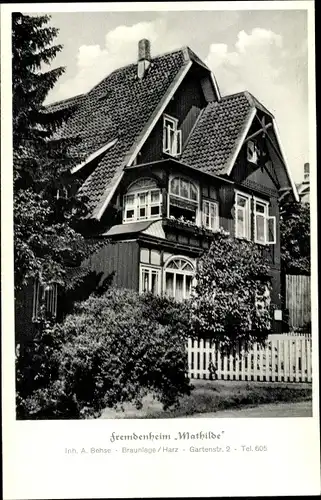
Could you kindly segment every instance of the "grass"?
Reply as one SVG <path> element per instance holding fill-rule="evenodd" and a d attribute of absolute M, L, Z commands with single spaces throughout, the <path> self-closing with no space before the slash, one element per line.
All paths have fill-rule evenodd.
<path fill-rule="evenodd" d="M 312 401 L 312 389 L 310 385 L 306 384 L 297 384 L 253 382 L 213 381 L 194 380 L 192 382 L 194 388 L 189 396 L 182 397 L 177 408 L 167 410 L 163 410 L 161 404 L 150 395 L 144 398 L 142 410 L 138 410 L 133 406 L 129 404 L 125 406 L 124 411 L 106 409 L 101 418 L 172 418 L 185 417 L 197 414 L 213 413 L 222 410 L 255 407 L 265 404 L 272 404 L 288 402 Z"/>

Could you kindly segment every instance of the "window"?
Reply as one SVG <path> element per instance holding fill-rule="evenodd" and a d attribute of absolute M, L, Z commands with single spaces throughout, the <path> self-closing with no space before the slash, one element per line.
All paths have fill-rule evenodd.
<path fill-rule="evenodd" d="M 304 166 L 304 182 L 309 182 L 310 175 L 309 174 L 310 170 L 309 165 L 309 163 L 305 163 Z"/>
<path fill-rule="evenodd" d="M 181 130 L 177 130 L 178 120 L 169 116 L 165 115 L 163 119 L 163 152 L 168 154 L 172 156 L 177 156 L 181 154 L 182 144 L 182 137 Z"/>
<path fill-rule="evenodd" d="M 249 140 L 247 143 L 247 161 L 252 163 L 257 164 L 258 162 L 258 158 L 259 154 L 257 145 L 255 141 L 253 141 Z"/>
<path fill-rule="evenodd" d="M 195 270 L 193 264 L 185 258 L 176 257 L 169 261 L 164 270 L 164 290 L 166 295 L 175 298 L 177 301 L 181 301 L 190 297 L 192 290 L 194 275 Z"/>
<path fill-rule="evenodd" d="M 251 219 L 250 200 L 250 196 L 246 195 L 242 193 L 236 193 L 235 210 L 235 233 L 236 237 L 240 238 L 251 239 Z"/>
<path fill-rule="evenodd" d="M 151 293 L 154 295 L 160 294 L 160 269 L 147 266 L 141 266 L 140 287 L 140 291 L 144 293 Z"/>
<path fill-rule="evenodd" d="M 169 191 L 169 217 L 182 218 L 191 222 L 196 223 L 197 219 L 199 203 L 199 192 L 197 186 L 188 180 L 179 177 L 175 177 L 170 180 Z"/>
<path fill-rule="evenodd" d="M 146 248 L 141 248 L 140 253 L 140 261 L 144 263 L 155 265 L 160 265 L 161 263 L 161 254 L 159 250 L 150 249 Z"/>
<path fill-rule="evenodd" d="M 39 319 L 40 311 L 41 306 L 43 305 L 45 309 L 45 313 L 53 318 L 55 318 L 57 314 L 57 284 L 51 284 L 49 285 L 43 286 L 37 280 L 34 284 L 33 303 L 33 313 L 32 318 L 35 322 L 35 320 Z"/>
<path fill-rule="evenodd" d="M 254 239 L 256 243 L 265 244 L 276 244 L 276 220 L 275 216 L 269 216 L 269 206 L 268 202 L 254 198 Z"/>
<path fill-rule="evenodd" d="M 203 202 L 203 225 L 207 228 L 213 231 L 217 231 L 219 228 L 219 212 L 218 207 L 219 209 L 218 203 L 205 200 Z"/>
<path fill-rule="evenodd" d="M 157 188 L 156 183 L 153 179 L 141 179 L 130 186 L 124 198 L 124 216 L 123 218 L 124 222 L 129 222 L 157 218 L 161 217 L 161 194 L 160 189 Z"/>

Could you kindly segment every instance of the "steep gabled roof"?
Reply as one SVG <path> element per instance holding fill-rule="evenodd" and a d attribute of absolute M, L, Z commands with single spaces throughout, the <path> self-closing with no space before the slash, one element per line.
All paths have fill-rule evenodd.
<path fill-rule="evenodd" d="M 253 106 L 248 97 L 246 92 L 223 97 L 220 102 L 210 102 L 203 111 L 202 115 L 192 133 L 181 157 L 182 162 L 189 164 L 209 173 L 220 175 L 227 173 L 229 161 L 232 156 L 239 138 L 246 126 L 252 113 Z"/>
<path fill-rule="evenodd" d="M 181 161 L 208 173 L 219 175 L 230 175 L 238 155 L 258 110 L 270 116 L 272 120 L 272 133 L 276 140 L 280 156 L 294 194 L 295 198 L 298 199 L 297 191 L 283 151 L 274 117 L 255 97 L 245 90 L 244 92 L 226 96 L 219 101 L 209 103 L 202 113 L 183 151 Z"/>
<path fill-rule="evenodd" d="M 176 88 L 189 69 L 192 63 L 188 50 L 185 48 L 153 58 L 145 76 L 140 80 L 137 76 L 137 64 L 131 64 L 116 70 L 104 79 L 90 91 L 82 97 L 80 104 L 70 118 L 59 131 L 62 136 L 79 136 L 82 140 L 79 146 L 80 152 L 90 158 L 94 153 L 113 141 L 113 146 L 107 149 L 97 166 L 84 183 L 81 189 L 88 198 L 88 203 L 94 217 L 100 218 L 112 191 L 117 184 L 125 166 L 130 164 L 135 155 L 135 148 L 144 138 L 144 134 L 161 108 L 165 101 Z"/>
<path fill-rule="evenodd" d="M 84 94 L 80 94 L 78 95 L 70 98 L 57 102 L 52 103 L 46 106 L 46 110 L 49 112 L 61 111 L 73 107 L 78 107 L 81 103 L 84 97 Z"/>

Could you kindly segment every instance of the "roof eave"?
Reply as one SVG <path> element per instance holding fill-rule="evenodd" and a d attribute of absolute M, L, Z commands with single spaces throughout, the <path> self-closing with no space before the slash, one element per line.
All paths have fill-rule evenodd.
<path fill-rule="evenodd" d="M 103 146 L 89 155 L 84 162 L 81 163 L 75 166 L 71 169 L 71 173 L 73 174 L 77 172 L 83 168 L 85 166 L 105 152 L 107 152 L 111 147 L 115 145 L 118 139 L 119 138 L 114 139 Z"/>
<path fill-rule="evenodd" d="M 149 136 L 155 125 L 161 116 L 174 94 L 190 69 L 192 65 L 192 61 L 189 61 L 181 67 L 169 88 L 165 94 L 141 133 L 139 137 L 124 160 L 123 165 L 123 169 L 126 167 L 131 166 L 140 150 Z M 123 171 L 116 181 L 111 191 L 108 190 L 108 194 L 102 204 L 95 209 L 93 213 L 93 218 L 100 220 L 120 182 L 123 176 Z"/>
<path fill-rule="evenodd" d="M 252 107 L 249 113 L 237 140 L 234 150 L 231 155 L 227 162 L 222 174 L 230 175 L 233 169 L 234 165 L 242 147 L 248 133 L 252 124 L 254 118 L 256 114 L 256 108 Z"/>
<path fill-rule="evenodd" d="M 168 158 L 155 161 L 127 167 L 125 171 L 154 166 L 164 165 L 164 166 L 172 164 L 177 165 L 194 172 L 200 175 L 207 177 L 226 183 L 231 184 L 235 183 L 231 180 L 220 176 L 220 175 L 209 173 L 211 172 L 206 172 L 200 169 L 180 161 L 179 159 L 171 158 Z"/>
<path fill-rule="evenodd" d="M 300 199 L 297 188 L 295 183 L 288 165 L 288 163 L 280 137 L 280 136 L 276 122 L 274 116 L 272 120 L 273 124 L 273 127 L 278 143 L 283 160 L 284 166 L 291 185 L 294 197 L 297 202 L 301 201 L 300 200 Z"/>

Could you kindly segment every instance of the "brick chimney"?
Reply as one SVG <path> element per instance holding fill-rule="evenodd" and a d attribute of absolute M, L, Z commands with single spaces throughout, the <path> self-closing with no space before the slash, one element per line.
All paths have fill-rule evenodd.
<path fill-rule="evenodd" d="M 138 58 L 137 75 L 139 79 L 143 78 L 150 65 L 151 61 L 150 48 L 150 44 L 149 40 L 145 39 L 143 39 L 138 42 Z"/>

